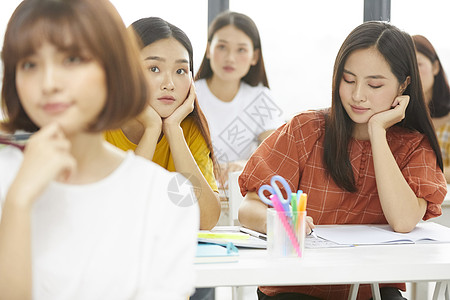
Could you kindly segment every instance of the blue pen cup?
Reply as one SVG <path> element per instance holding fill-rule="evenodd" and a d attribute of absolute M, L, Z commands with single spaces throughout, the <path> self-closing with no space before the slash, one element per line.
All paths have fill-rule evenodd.
<path fill-rule="evenodd" d="M 306 211 L 300 212 L 292 212 L 291 214 L 284 212 L 278 212 L 272 208 L 267 208 L 267 249 L 268 253 L 271 258 L 282 258 L 295 257 L 299 258 L 303 257 L 305 241 Z"/>

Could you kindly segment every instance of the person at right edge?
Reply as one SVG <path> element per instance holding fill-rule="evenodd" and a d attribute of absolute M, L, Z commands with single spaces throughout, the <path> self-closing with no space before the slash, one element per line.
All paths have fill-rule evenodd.
<path fill-rule="evenodd" d="M 416 53 L 421 81 L 424 93 L 425 101 L 428 106 L 441 150 L 443 159 L 444 173 L 447 182 L 450 182 L 450 88 L 447 80 L 446 75 L 436 51 L 430 41 L 421 34 L 412 36 L 416 49 Z"/>
<path fill-rule="evenodd" d="M 292 190 L 302 190 L 308 194 L 307 210 L 309 215 L 307 223 L 307 234 L 317 224 L 389 224 L 394 231 L 405 233 L 414 229 L 418 222 L 442 215 L 441 206 L 447 191 L 440 149 L 424 99 L 417 63 L 414 44 L 410 35 L 385 22 L 371 21 L 357 26 L 348 36 L 340 48 L 334 65 L 331 109 L 300 113 L 266 139 L 249 159 L 239 179 L 241 191 L 245 197 L 239 211 L 239 220 L 243 226 L 262 232 L 266 231 L 266 206 L 258 197 L 256 191 L 264 184 L 268 184 L 273 175 L 278 174 L 287 180 Z M 317 286 L 262 286 L 258 288 L 258 298 L 262 300 L 283 299 L 348 299 L 350 285 L 321 285 Z M 380 292 L 383 300 L 404 299 L 399 291 L 407 289 L 404 283 L 380 284 Z M 361 285 L 357 299 L 371 299 L 370 285 Z"/>

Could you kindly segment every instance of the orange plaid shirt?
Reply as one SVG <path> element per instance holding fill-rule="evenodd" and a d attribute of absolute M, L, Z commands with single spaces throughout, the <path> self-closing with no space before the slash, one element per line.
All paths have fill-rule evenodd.
<path fill-rule="evenodd" d="M 282 126 L 262 143 L 250 158 L 239 179 L 241 193 L 245 196 L 248 191 L 256 191 L 264 184 L 270 184 L 271 177 L 276 174 L 285 178 L 293 191 L 301 190 L 308 194 L 307 211 L 314 220 L 315 224 L 387 224 L 382 210 L 377 191 L 373 161 L 370 141 L 351 139 L 349 146 L 349 154 L 358 191 L 354 193 L 347 192 L 336 185 L 328 175 L 323 163 L 323 143 L 325 128 L 324 111 L 308 111 L 298 115 Z M 424 220 L 441 215 L 441 205 L 447 192 L 445 177 L 436 162 L 436 157 L 425 135 L 396 126 L 387 130 L 387 139 L 389 146 L 404 177 L 417 197 L 424 198 L 427 202 L 427 209 L 423 218 Z M 348 299 L 349 285 L 325 286 L 260 287 L 261 291 L 270 296 L 283 292 L 295 292 L 307 294 L 323 299 Z M 369 299 L 371 295 L 370 286 L 362 285 L 359 290 L 358 299 Z M 395 286 L 404 290 L 404 284 L 388 284 L 383 286 Z"/>

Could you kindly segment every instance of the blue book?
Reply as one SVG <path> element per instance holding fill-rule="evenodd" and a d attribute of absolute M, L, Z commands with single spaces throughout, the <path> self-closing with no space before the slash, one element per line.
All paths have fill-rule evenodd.
<path fill-rule="evenodd" d="M 237 262 L 239 257 L 238 249 L 231 243 L 229 243 L 222 245 L 217 244 L 203 243 L 199 242 L 197 247 L 196 256 L 194 262 L 198 264 L 205 263 L 216 263 L 233 262 Z"/>

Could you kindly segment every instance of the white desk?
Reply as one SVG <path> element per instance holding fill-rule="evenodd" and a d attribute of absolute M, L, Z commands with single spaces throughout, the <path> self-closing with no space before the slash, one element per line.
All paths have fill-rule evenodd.
<path fill-rule="evenodd" d="M 196 287 L 275 285 L 303 285 L 371 283 L 436 281 L 450 280 L 450 244 L 433 244 L 362 246 L 345 248 L 306 249 L 304 259 L 283 259 L 275 260 L 269 259 L 266 250 L 254 250 L 240 249 L 240 257 L 238 263 L 221 263 L 196 265 L 197 276 L 196 281 Z"/>

